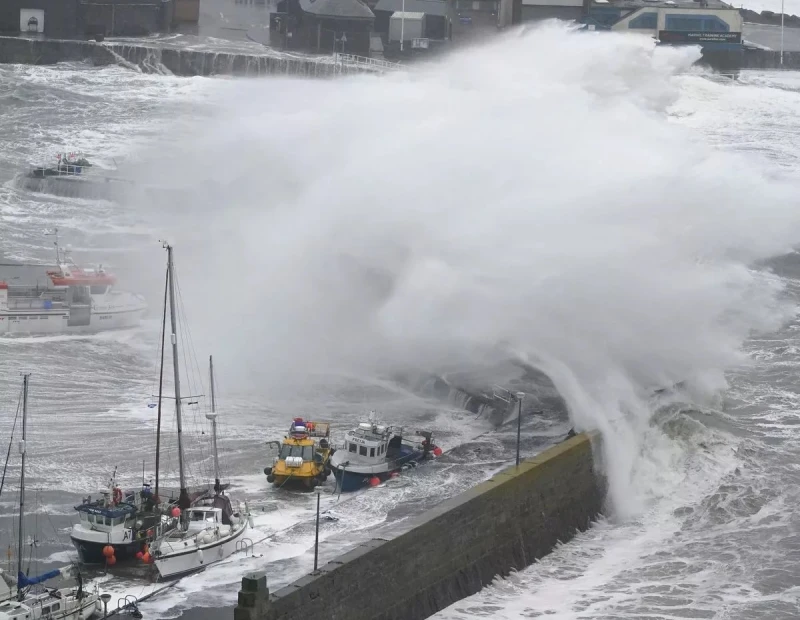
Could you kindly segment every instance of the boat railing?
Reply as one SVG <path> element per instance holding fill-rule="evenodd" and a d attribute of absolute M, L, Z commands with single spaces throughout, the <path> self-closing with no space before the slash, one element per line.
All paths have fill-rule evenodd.
<path fill-rule="evenodd" d="M 252 539 L 246 537 L 237 541 L 236 546 L 236 552 L 244 551 L 244 555 L 252 554 L 254 545 Z"/>

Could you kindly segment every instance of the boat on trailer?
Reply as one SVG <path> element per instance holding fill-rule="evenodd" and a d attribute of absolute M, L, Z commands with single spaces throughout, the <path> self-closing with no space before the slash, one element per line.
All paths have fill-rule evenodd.
<path fill-rule="evenodd" d="M 117 278 L 100 266 L 96 269 L 78 267 L 70 257 L 68 249 L 62 250 L 56 241 L 56 268 L 47 270 L 44 284 L 11 284 L 6 280 L 0 280 L 0 334 L 53 334 L 94 332 L 133 327 L 138 325 L 147 308 L 147 303 L 141 295 L 115 289 Z"/>
<path fill-rule="evenodd" d="M 422 431 L 406 434 L 403 428 L 398 426 L 390 426 L 376 423 L 373 411 L 368 422 L 363 422 L 346 434 L 343 446 L 336 450 L 330 462 L 339 489 L 343 492 L 355 491 L 365 486 L 375 486 L 404 470 L 441 455 L 443 450 L 434 444 L 432 431 Z"/>

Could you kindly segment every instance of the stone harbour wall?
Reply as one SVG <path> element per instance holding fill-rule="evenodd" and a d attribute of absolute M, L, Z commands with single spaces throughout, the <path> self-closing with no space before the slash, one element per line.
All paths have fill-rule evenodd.
<path fill-rule="evenodd" d="M 155 45 L 134 44 L 109 41 L 99 43 L 92 41 L 57 39 L 43 39 L 9 36 L 0 36 L 0 63 L 51 65 L 60 62 L 88 62 L 96 66 L 101 66 L 118 64 L 147 73 L 156 73 L 186 76 L 238 75 L 247 76 L 272 75 L 295 75 L 305 77 L 330 77 L 360 73 L 372 74 L 380 72 L 380 68 L 336 62 L 329 56 L 318 57 L 272 53 L 256 54 L 159 47 Z"/>
<path fill-rule="evenodd" d="M 591 443 L 600 437 L 580 434 L 501 472 L 481 484 L 412 519 L 401 534 L 389 540 L 374 539 L 322 566 L 319 570 L 270 595 L 264 574 L 245 575 L 234 615 L 235 620 L 421 620 L 490 584 L 497 575 L 506 575 L 512 570 L 523 569 L 550 552 L 558 543 L 570 540 L 579 531 L 587 529 L 600 512 L 604 498 L 604 482 L 597 470 Z"/>

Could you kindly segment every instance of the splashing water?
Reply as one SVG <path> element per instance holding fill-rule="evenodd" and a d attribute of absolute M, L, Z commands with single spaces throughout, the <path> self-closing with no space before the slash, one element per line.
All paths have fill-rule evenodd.
<path fill-rule="evenodd" d="M 648 37 L 578 32 L 553 24 L 506 35 L 493 44 L 456 54 L 406 74 L 313 82 L 283 80 L 228 82 L 220 85 L 208 118 L 185 122 L 147 157 L 158 184 L 212 178 L 225 192 L 195 193 L 191 206 L 204 220 L 196 231 L 178 219 L 167 223 L 185 243 L 177 246 L 203 280 L 184 287 L 188 296 L 213 281 L 216 295 L 235 303 L 235 320 L 219 322 L 197 298 L 191 318 L 229 343 L 221 366 L 236 367 L 243 379 L 330 367 L 368 371 L 399 366 L 435 367 L 455 357 L 467 361 L 495 354 L 499 342 L 547 372 L 565 398 L 577 428 L 604 431 L 613 508 L 623 517 L 640 513 L 659 491 L 660 458 L 641 451 L 645 436 L 652 434 L 647 390 L 685 381 L 699 397 L 725 387 L 724 369 L 744 361 L 738 349 L 750 331 L 771 329 L 792 310 L 777 300 L 781 282 L 748 266 L 754 261 L 788 250 L 800 231 L 792 183 L 767 178 L 757 162 L 709 148 L 690 131 L 669 121 L 666 112 L 679 96 L 674 76 L 687 72 L 699 53 L 694 49 L 657 48 Z"/>

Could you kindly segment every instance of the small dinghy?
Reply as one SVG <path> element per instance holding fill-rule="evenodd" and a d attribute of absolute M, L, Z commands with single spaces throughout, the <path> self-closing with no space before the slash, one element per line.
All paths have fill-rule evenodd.
<path fill-rule="evenodd" d="M 354 491 L 364 486 L 375 486 L 404 470 L 421 462 L 441 455 L 443 450 L 434 444 L 432 432 L 422 431 L 406 434 L 402 427 L 381 425 L 374 421 L 374 411 L 370 416 L 370 421 L 361 423 L 354 429 L 347 432 L 343 446 L 335 452 L 331 458 L 330 465 L 336 478 L 338 486 L 342 492 Z"/>

